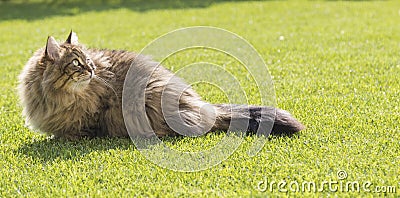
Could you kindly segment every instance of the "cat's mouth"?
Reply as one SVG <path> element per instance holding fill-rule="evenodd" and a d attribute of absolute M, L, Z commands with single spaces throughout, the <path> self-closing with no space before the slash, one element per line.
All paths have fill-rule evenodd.
<path fill-rule="evenodd" d="M 84 82 L 89 81 L 93 78 L 94 78 L 95 75 L 93 71 L 87 71 L 89 72 L 85 74 L 81 74 L 80 78 L 76 81 L 78 82 Z"/>
<path fill-rule="evenodd" d="M 79 77 L 78 79 L 74 79 L 74 82 L 72 88 L 73 88 L 72 90 L 76 91 L 80 91 L 85 90 L 85 89 L 89 84 L 94 77 L 94 74 L 88 74 L 80 76 Z"/>
<path fill-rule="evenodd" d="M 86 77 L 81 79 L 77 82 L 83 83 L 90 82 L 90 80 L 93 78 L 91 77 Z"/>
<path fill-rule="evenodd" d="M 89 83 L 92 79 L 94 76 L 92 75 L 87 75 L 89 76 L 84 76 L 80 78 L 77 82 L 78 83 L 85 84 L 89 84 Z"/>

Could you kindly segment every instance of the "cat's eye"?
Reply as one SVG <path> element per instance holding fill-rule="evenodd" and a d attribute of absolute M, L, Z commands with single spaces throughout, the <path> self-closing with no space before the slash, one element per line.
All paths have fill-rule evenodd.
<path fill-rule="evenodd" d="M 75 59 L 72 61 L 73 66 L 74 65 L 75 66 L 79 66 L 79 61 Z"/>

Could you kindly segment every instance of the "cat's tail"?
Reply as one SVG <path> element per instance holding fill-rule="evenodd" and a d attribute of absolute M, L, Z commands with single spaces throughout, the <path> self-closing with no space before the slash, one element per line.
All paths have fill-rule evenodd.
<path fill-rule="evenodd" d="M 216 121 L 214 125 L 213 130 L 242 130 L 240 131 L 246 130 L 247 132 L 267 135 L 271 132 L 272 135 L 290 135 L 302 130 L 306 127 L 296 119 L 287 111 L 272 107 L 254 106 L 241 105 L 223 104 L 217 104 L 213 106 L 218 109 Z"/>

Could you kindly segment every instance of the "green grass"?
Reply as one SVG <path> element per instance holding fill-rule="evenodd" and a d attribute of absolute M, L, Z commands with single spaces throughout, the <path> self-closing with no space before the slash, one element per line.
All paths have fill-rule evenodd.
<path fill-rule="evenodd" d="M 185 1 L 171 0 L 160 2 L 139 0 L 131 2 L 118 1 L 98 3 L 74 0 L 70 1 L 43 3 L 36 1 L 0 3 L 0 105 L 0 197 L 27 196 L 31 197 L 56 196 L 88 196 L 92 197 L 139 196 L 263 196 L 271 195 L 278 196 L 304 195 L 325 196 L 400 196 L 400 79 L 400 1 L 309 1 L 295 2 L 263 1 Z M 217 166 L 203 171 L 190 173 L 176 172 L 161 168 L 145 159 L 129 139 L 97 139 L 74 142 L 56 141 L 25 128 L 16 92 L 17 76 L 33 51 L 44 45 L 48 34 L 64 40 L 71 28 L 77 32 L 81 42 L 91 47 L 139 51 L 148 43 L 163 34 L 178 28 L 198 25 L 216 26 L 237 33 L 249 41 L 263 57 L 274 80 L 278 106 L 291 112 L 308 127 L 295 137 L 272 137 L 255 157 L 249 158 L 245 152 L 257 137 L 246 137 L 243 143 L 234 154 Z M 396 193 L 350 192 L 330 192 L 326 187 L 324 192 L 310 193 L 278 192 L 276 185 L 273 191 L 260 192 L 257 188 L 258 182 L 266 180 L 270 182 L 313 182 L 320 184 L 325 181 L 372 183 L 370 189 L 374 190 L 376 186 L 396 186 Z M 174 149 L 186 151 L 209 148 L 224 135 L 218 134 L 197 138 L 170 138 L 163 140 Z M 213 102 L 225 102 L 227 97 L 220 90 L 210 85 L 197 85 L 196 89 L 207 100 Z M 259 103 L 254 87 L 247 86 L 247 76 L 238 68 L 235 73 L 246 89 L 251 103 Z M 175 71 L 184 63 L 192 61 L 191 57 L 184 54 L 165 65 Z M 200 60 L 216 57 L 216 62 L 225 60 L 221 57 L 210 52 L 201 52 Z M 338 180 L 337 171 L 346 171 L 349 176 L 344 180 Z"/>

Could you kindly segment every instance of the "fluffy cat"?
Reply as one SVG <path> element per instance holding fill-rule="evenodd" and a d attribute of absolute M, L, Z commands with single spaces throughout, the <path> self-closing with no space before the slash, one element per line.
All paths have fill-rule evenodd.
<path fill-rule="evenodd" d="M 49 135 L 74 140 L 84 137 L 129 137 L 122 112 L 122 91 L 126 75 L 130 67 L 137 72 L 132 78 L 140 81 L 143 75 L 151 75 L 150 79 L 146 85 L 145 96 L 145 109 L 148 121 L 157 136 L 172 136 L 180 134 L 173 127 L 169 126 L 163 113 L 161 105 L 162 94 L 173 73 L 162 67 L 147 57 L 130 52 L 117 50 L 88 49 L 79 43 L 76 35 L 72 30 L 66 41 L 60 44 L 52 37 L 48 37 L 46 47 L 38 50 L 29 60 L 22 71 L 18 88 L 26 123 L 33 128 Z M 270 107 L 221 104 L 212 105 L 205 102 L 186 84 L 180 79 L 174 76 L 175 80 L 168 88 L 168 92 L 179 96 L 179 112 L 171 112 L 179 114 L 182 121 L 192 129 L 192 135 L 198 135 L 209 131 L 228 130 L 231 123 L 235 120 L 245 121 L 248 132 L 256 132 L 263 119 L 273 119 L 272 134 L 290 134 L 305 129 L 303 125 L 294 118 L 286 111 Z M 142 123 L 138 122 L 126 123 L 140 129 Z M 150 136 L 149 131 L 140 131 L 138 135 Z M 213 116 L 207 109 L 204 113 L 204 105 L 211 107 Z M 176 102 L 166 100 L 166 104 Z M 187 87 L 181 90 L 180 87 Z"/>

